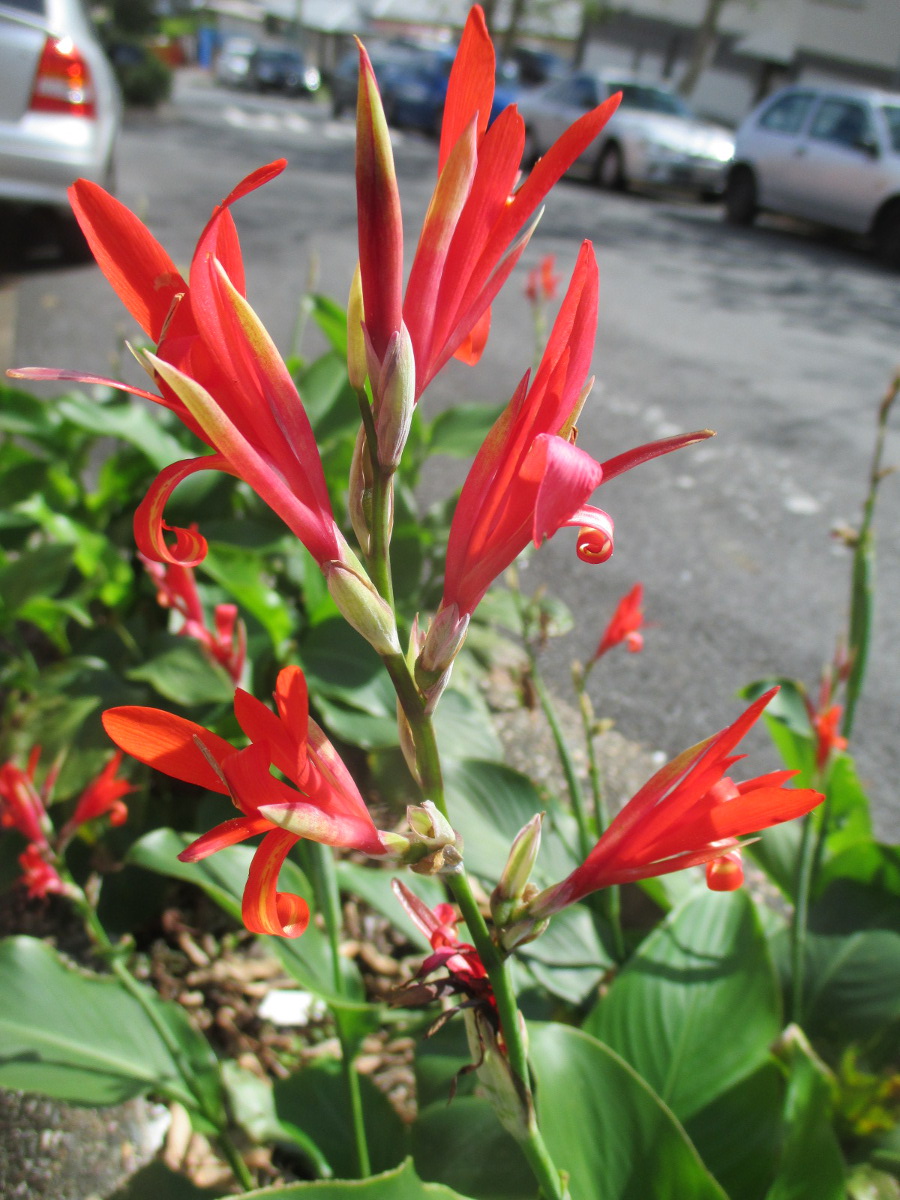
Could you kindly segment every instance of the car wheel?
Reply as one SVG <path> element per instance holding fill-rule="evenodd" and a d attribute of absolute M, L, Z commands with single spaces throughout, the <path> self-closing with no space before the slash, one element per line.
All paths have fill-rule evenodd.
<path fill-rule="evenodd" d="M 743 165 L 733 168 L 727 179 L 724 197 L 724 210 L 726 219 L 731 225 L 748 227 L 752 224 L 758 212 L 757 188 L 755 178 L 751 169 Z"/>
<path fill-rule="evenodd" d="M 894 268 L 900 268 L 900 201 L 895 200 L 879 214 L 874 227 L 874 239 L 877 255 L 885 265 Z"/>
<path fill-rule="evenodd" d="M 619 146 L 615 143 L 608 143 L 604 148 L 597 162 L 595 174 L 597 183 L 604 189 L 617 191 L 624 190 L 626 183 L 622 152 Z"/>
<path fill-rule="evenodd" d="M 94 257 L 86 238 L 73 214 L 69 212 L 59 212 L 56 219 L 55 240 L 63 261 L 71 265 L 77 265 L 92 262 Z"/>
<path fill-rule="evenodd" d="M 444 116 L 444 106 L 442 103 L 435 111 L 432 121 L 431 134 L 439 141 L 440 141 Z"/>

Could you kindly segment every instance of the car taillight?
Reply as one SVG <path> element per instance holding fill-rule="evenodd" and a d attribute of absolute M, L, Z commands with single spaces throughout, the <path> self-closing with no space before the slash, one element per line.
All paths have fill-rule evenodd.
<path fill-rule="evenodd" d="M 92 118 L 96 116 L 95 94 L 91 74 L 88 65 L 69 37 L 57 38 L 50 36 L 46 40 L 35 77 L 30 104 L 30 111 L 61 113 Z"/>

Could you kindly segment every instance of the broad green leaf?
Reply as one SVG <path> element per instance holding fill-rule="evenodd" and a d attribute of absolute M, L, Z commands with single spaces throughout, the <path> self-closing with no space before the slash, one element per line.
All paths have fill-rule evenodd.
<path fill-rule="evenodd" d="M 169 1168 L 162 1161 L 153 1161 L 130 1177 L 126 1183 L 114 1193 L 114 1200 L 221 1200 L 221 1188 L 199 1188 L 186 1176 Z"/>
<path fill-rule="evenodd" d="M 857 842 L 831 859 L 823 868 L 820 887 L 823 892 L 832 884 L 840 880 L 851 881 L 881 893 L 890 895 L 900 900 L 900 846 L 885 845 L 869 839 Z"/>
<path fill-rule="evenodd" d="M 130 848 L 127 860 L 147 869 L 192 883 L 202 888 L 213 900 L 236 920 L 240 922 L 241 900 L 254 850 L 244 844 L 228 847 L 196 863 L 181 863 L 177 856 L 194 838 L 168 829 L 159 829 L 145 835 Z M 302 985 L 333 1007 L 340 1006 L 368 1008 L 335 996 L 330 951 L 325 936 L 312 921 L 301 938 L 266 937 L 269 947 L 281 960 L 287 971 Z M 281 869 L 279 888 L 299 894 L 314 908 L 312 890 L 305 876 L 295 864 L 288 859 Z M 223 799 L 223 820 L 228 815 Z"/>
<path fill-rule="evenodd" d="M 280 1120 L 298 1128 L 317 1146 L 337 1178 L 355 1178 L 358 1170 L 349 1098 L 340 1063 L 333 1059 L 321 1059 L 308 1065 L 288 1078 L 276 1082 L 274 1090 L 275 1107 Z M 409 1151 L 409 1130 L 389 1101 L 368 1076 L 360 1075 L 359 1081 L 363 1110 L 363 1119 L 373 1172 L 377 1173 L 401 1164 Z"/>
<path fill-rule="evenodd" d="M 795 1035 L 787 1044 L 786 1053 L 789 1075 L 784 1110 L 784 1143 L 775 1181 L 767 1193 L 766 1200 L 846 1200 L 846 1183 L 844 1166 L 836 1136 L 830 1120 L 830 1104 L 829 1083 L 823 1067 L 799 1036 Z"/>
<path fill-rule="evenodd" d="M 40 399 L 30 393 L 3 383 L 0 387 L 0 431 L 12 435 L 22 435 L 40 440 L 52 436 L 58 428 L 59 420 L 54 404 Z"/>
<path fill-rule="evenodd" d="M 597 985 L 604 974 L 614 964 L 598 933 L 594 917 L 584 905 L 575 904 L 553 917 L 548 928 L 539 938 L 521 947 L 517 953 L 527 965 L 535 979 L 554 995 L 574 1005 L 580 1005 Z"/>
<path fill-rule="evenodd" d="M 210 703 L 228 703 L 234 698 L 234 685 L 224 668 L 210 661 L 199 644 L 193 638 L 173 636 L 163 641 L 167 648 L 125 674 L 129 680 L 148 683 L 164 698 L 185 707 Z"/>
<path fill-rule="evenodd" d="M 455 405 L 439 414 L 425 429 L 430 453 L 450 455 L 467 459 L 477 453 L 505 405 L 470 404 Z"/>
<path fill-rule="evenodd" d="M 853 760 L 848 754 L 838 754 L 831 763 L 826 784 L 827 799 L 823 814 L 827 811 L 830 831 L 826 840 L 826 854 L 830 856 L 840 853 L 855 843 L 871 841 L 872 830 L 868 798 L 858 777 Z"/>
<path fill-rule="evenodd" d="M 555 1023 L 531 1027 L 530 1058 L 535 1073 L 538 1120 L 555 1166 L 569 1173 L 571 1194 L 578 1199 L 596 1197 L 602 1181 L 602 1200 L 726 1200 L 725 1193 L 709 1173 L 676 1118 L 644 1080 L 612 1050 L 581 1030 Z"/>
<path fill-rule="evenodd" d="M 412 1127 L 413 1154 L 419 1176 L 446 1185 L 476 1200 L 529 1200 L 536 1195 L 537 1188 L 530 1170 L 517 1143 L 502 1127 L 488 1101 L 479 1096 L 458 1096 L 449 1104 L 442 1100 L 425 1108 Z"/>
<path fill-rule="evenodd" d="M 498 880 L 506 862 L 513 839 L 525 824 L 546 807 L 544 799 L 528 777 L 498 762 L 473 759 L 465 759 L 448 763 L 445 775 L 448 808 L 452 824 L 464 837 L 466 866 L 492 884 Z M 561 838 L 556 831 L 555 817 L 545 819 L 541 850 L 532 878 L 543 887 L 564 878 L 578 863 L 569 847 L 574 844 L 574 838 Z"/>
<path fill-rule="evenodd" d="M 245 1193 L 246 1200 L 472 1200 L 441 1185 L 421 1182 L 410 1160 L 401 1166 L 365 1180 L 343 1181 L 331 1180 L 271 1187 Z"/>
<path fill-rule="evenodd" d="M 625 1058 L 683 1122 L 763 1065 L 782 1025 L 779 989 L 767 945 L 752 901 L 745 892 L 716 893 L 704 892 L 689 900 L 644 940 L 585 1023 L 585 1029 Z"/>
<path fill-rule="evenodd" d="M 804 1027 L 810 1035 L 842 1044 L 849 1040 L 866 1042 L 900 1029 L 900 924 L 894 929 L 866 929 L 849 935 L 811 932 L 807 934 L 804 1000 Z"/>
<path fill-rule="evenodd" d="M 291 607 L 274 587 L 264 558 L 243 547 L 230 546 L 222 542 L 210 542 L 208 555 L 203 562 L 203 571 L 216 581 L 237 604 L 242 615 L 254 617 L 267 632 L 276 651 L 280 653 L 294 631 L 295 617 Z"/>
<path fill-rule="evenodd" d="M 503 748 L 494 729 L 490 712 L 482 698 L 448 688 L 442 696 L 435 712 L 434 720 L 436 736 L 443 760 L 466 758 L 494 759 L 501 760 L 503 756 Z"/>
<path fill-rule="evenodd" d="M 749 853 L 788 900 L 793 901 L 796 890 L 797 877 L 802 831 L 802 821 L 791 821 L 765 829 L 749 847 Z"/>
<path fill-rule="evenodd" d="M 386 869 L 377 865 L 367 866 L 347 860 L 341 860 L 337 865 L 338 880 L 342 890 L 358 896 L 387 918 L 408 937 L 411 942 L 427 953 L 432 949 L 427 938 L 409 918 L 393 891 L 392 882 L 400 873 L 395 869 Z M 406 872 L 402 872 L 403 882 L 431 908 L 446 900 L 446 892 L 439 879 Z"/>
<path fill-rule="evenodd" d="M 300 646 L 302 663 L 312 693 L 375 717 L 396 719 L 396 696 L 379 656 L 341 617 L 319 623 L 304 633 Z"/>
<path fill-rule="evenodd" d="M 762 1200 L 774 1176 L 783 1138 L 781 1114 L 785 1090 L 784 1073 L 773 1059 L 717 1097 L 685 1122 L 685 1129 L 706 1165 L 726 1191 L 731 1200 Z"/>
<path fill-rule="evenodd" d="M 346 360 L 347 350 L 347 314 L 344 308 L 327 296 L 317 293 L 313 293 L 307 297 L 311 307 L 312 317 L 337 354 Z"/>
<path fill-rule="evenodd" d="M 0 942 L 0 995 L 0 1086 L 47 1094 L 63 1101 L 106 1106 L 151 1091 L 180 1101 L 191 1109 L 196 1103 L 187 1090 L 171 1052 L 144 1007 L 117 979 L 85 973 L 66 965 L 53 949 L 33 937 L 12 937 Z M 213 1074 L 215 1069 L 211 1051 L 177 1005 L 164 1003 L 153 990 L 135 984 L 199 1074 Z"/>
<path fill-rule="evenodd" d="M 143 453 L 157 471 L 186 455 L 185 447 L 164 429 L 160 419 L 146 405 L 129 402 L 119 403 L 101 403 L 80 392 L 72 392 L 54 402 L 59 413 L 77 427 L 103 437 L 116 437 L 134 446 Z"/>
<path fill-rule="evenodd" d="M 360 422 L 360 417 L 357 399 L 349 385 L 346 358 L 334 352 L 329 352 L 317 359 L 301 372 L 298 382 L 301 395 L 320 448 L 326 447 L 336 439 L 345 439 L 351 451 Z"/>
<path fill-rule="evenodd" d="M 31 597 L 52 597 L 58 594 L 64 584 L 74 556 L 74 548 L 69 545 L 46 544 L 25 552 L 0 568 L 0 601 L 5 616 L 14 616 Z"/>

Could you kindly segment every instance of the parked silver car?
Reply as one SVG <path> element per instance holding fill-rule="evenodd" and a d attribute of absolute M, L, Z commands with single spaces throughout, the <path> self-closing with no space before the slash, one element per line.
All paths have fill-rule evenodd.
<path fill-rule="evenodd" d="M 733 149 L 733 139 L 726 128 L 697 118 L 683 100 L 664 86 L 620 73 L 581 71 L 518 98 L 518 106 L 526 124 L 526 154 L 531 160 L 541 156 L 573 121 L 617 91 L 623 92 L 621 104 L 600 135 L 578 159 L 572 171 L 582 173 L 607 188 L 623 189 L 631 186 L 676 187 L 711 196 L 721 193 Z"/>
<path fill-rule="evenodd" d="M 749 225 L 760 210 L 769 210 L 818 222 L 854 233 L 872 236 L 884 261 L 900 267 L 900 94 L 855 87 L 796 84 L 775 93 L 750 113 L 737 131 L 735 157 L 726 185 L 725 208 L 727 219 L 734 224 Z"/>
<path fill-rule="evenodd" d="M 114 179 L 116 142 L 121 120 L 121 103 L 116 80 L 80 0 L 0 0 L 0 200 L 23 206 L 48 206 L 69 212 L 66 189 L 75 178 L 85 177 L 109 186 Z"/>

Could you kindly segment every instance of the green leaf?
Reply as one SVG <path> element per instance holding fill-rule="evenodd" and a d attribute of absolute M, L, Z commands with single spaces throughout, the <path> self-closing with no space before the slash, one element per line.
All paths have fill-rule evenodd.
<path fill-rule="evenodd" d="M 303 666 L 311 693 L 342 704 L 368 715 L 396 721 L 396 696 L 380 658 L 375 651 L 340 617 L 324 621 L 305 632 L 300 646 Z"/>
<path fill-rule="evenodd" d="M 243 547 L 236 547 L 220 542 L 211 542 L 202 567 L 203 571 L 216 581 L 237 604 L 242 614 L 254 617 L 267 632 L 276 651 L 280 653 L 293 632 L 296 618 L 292 609 L 273 585 L 266 559 Z"/>
<path fill-rule="evenodd" d="M 872 830 L 868 798 L 858 777 L 853 760 L 848 754 L 838 754 L 833 760 L 830 766 L 825 787 L 829 826 L 825 847 L 827 856 L 835 855 L 859 842 L 871 841 Z"/>
<path fill-rule="evenodd" d="M 702 892 L 674 911 L 642 944 L 587 1020 L 584 1028 L 624 1057 L 683 1122 L 766 1062 L 770 1046 L 781 1030 L 780 994 L 766 940 L 750 897 L 740 891 L 732 893 Z"/>
<path fill-rule="evenodd" d="M 596 1197 L 602 1181 L 602 1200 L 726 1200 L 725 1194 L 706 1169 L 681 1126 L 661 1100 L 621 1057 L 585 1032 L 558 1024 L 532 1025 L 530 1057 L 535 1072 L 538 1120 L 550 1153 L 557 1167 L 569 1173 L 572 1197 Z"/>
<path fill-rule="evenodd" d="M 104 437 L 116 437 L 134 446 L 143 453 L 152 465 L 158 470 L 187 455 L 185 448 L 163 428 L 159 418 L 146 405 L 128 402 L 122 403 L 101 403 L 80 392 L 72 392 L 55 402 L 57 410 L 69 421 L 79 428 Z"/>
<path fill-rule="evenodd" d="M 314 293 L 307 297 L 311 305 L 312 317 L 333 348 L 341 358 L 346 359 L 347 353 L 347 313 L 337 302 L 325 295 Z"/>
<path fill-rule="evenodd" d="M 413 1151 L 417 1170 L 422 1177 L 444 1184 L 477 1200 L 529 1200 L 537 1193 L 533 1177 L 518 1145 L 502 1127 L 488 1101 L 477 1096 L 459 1096 L 449 1104 L 445 1100 L 425 1107 L 412 1127 Z"/>
<path fill-rule="evenodd" d="M 870 1041 L 900 1027 L 900 931 L 887 929 L 869 929 L 849 935 L 811 932 L 807 934 L 804 1000 L 804 1027 L 810 1035 L 842 1043 L 849 1041 Z"/>
<path fill-rule="evenodd" d="M 338 880 L 342 890 L 360 897 L 389 920 L 408 937 L 413 944 L 430 953 L 431 947 L 428 939 L 409 918 L 396 896 L 391 885 L 399 871 L 375 865 L 369 866 L 343 859 L 337 863 Z M 446 900 L 445 889 L 437 878 L 405 873 L 403 883 L 431 908 Z"/>
<path fill-rule="evenodd" d="M 0 431 L 12 435 L 21 435 L 41 440 L 54 434 L 58 428 L 59 420 L 53 404 L 39 399 L 24 390 L 0 384 Z"/>
<path fill-rule="evenodd" d="M 442 759 L 446 762 L 452 759 L 503 759 L 503 748 L 495 731 L 489 709 L 483 699 L 479 696 L 461 692 L 451 687 L 444 692 L 435 712 L 434 720 L 436 736 Z"/>
<path fill-rule="evenodd" d="M 319 1059 L 286 1079 L 277 1081 L 274 1090 L 275 1106 L 279 1119 L 297 1127 L 316 1145 L 337 1178 L 354 1178 L 357 1173 L 356 1153 L 347 1091 L 340 1063 L 333 1059 Z M 368 1076 L 359 1075 L 364 1124 L 373 1172 L 377 1173 L 402 1163 L 409 1151 L 409 1130 L 390 1103 Z"/>
<path fill-rule="evenodd" d="M 517 953 L 527 965 L 535 979 L 554 995 L 575 1005 L 581 1004 L 598 984 L 603 975 L 613 964 L 613 960 L 601 941 L 593 917 L 585 906 L 576 903 L 553 917 L 547 930 L 536 940 L 521 947 Z"/>
<path fill-rule="evenodd" d="M 496 883 L 503 869 L 514 837 L 531 818 L 546 807 L 541 795 L 528 777 L 498 762 L 470 759 L 449 762 L 445 773 L 448 807 L 452 824 L 464 837 L 466 866 L 488 882 Z M 542 888 L 565 877 L 578 863 L 568 846 L 574 844 L 574 838 L 557 836 L 554 813 L 546 818 L 540 855 L 532 877 Z"/>
<path fill-rule="evenodd" d="M 439 414 L 425 429 L 430 454 L 444 454 L 467 459 L 477 453 L 505 405 L 470 404 L 455 405 Z"/>
<path fill-rule="evenodd" d="M 17 558 L 0 568 L 0 600 L 7 615 L 15 615 L 31 597 L 53 597 L 62 589 L 74 556 L 74 547 L 67 545 L 47 544 L 25 552 Z"/>
<path fill-rule="evenodd" d="M 796 890 L 798 866 L 802 833 L 802 822 L 792 821 L 765 829 L 749 847 L 749 853 L 788 900 L 793 902 Z"/>
<path fill-rule="evenodd" d="M 440 1185 L 421 1182 L 411 1162 L 407 1161 L 401 1166 L 366 1180 L 342 1181 L 333 1180 L 271 1187 L 245 1193 L 245 1200 L 471 1200 L 460 1194 Z"/>
<path fill-rule="evenodd" d="M 155 1092 L 193 1107 L 196 1103 L 186 1088 L 171 1053 L 141 1003 L 115 978 L 97 976 L 68 967 L 53 949 L 36 939 L 18 936 L 0 941 L 0 993 L 4 997 L 0 1015 L 0 1086 L 38 1092 L 64 1101 L 100 1105 L 114 1104 L 142 1093 Z M 214 1062 L 208 1047 L 178 1006 L 162 1002 L 154 991 L 136 984 L 200 1074 L 214 1072 Z"/>
<path fill-rule="evenodd" d="M 846 1186 L 844 1166 L 835 1134 L 830 1119 L 830 1086 L 825 1070 L 803 1041 L 799 1032 L 787 1043 L 787 1062 L 790 1071 L 784 1109 L 784 1144 L 775 1180 L 766 1195 L 766 1200 L 846 1200 Z"/>
<path fill-rule="evenodd" d="M 177 833 L 170 829 L 159 829 L 145 835 L 129 848 L 127 860 L 147 869 L 192 883 L 202 888 L 212 900 L 239 922 L 241 918 L 241 900 L 255 849 L 244 845 L 228 847 L 196 863 L 181 863 L 176 856 L 194 839 L 192 835 Z M 329 946 L 325 936 L 312 921 L 301 938 L 266 937 L 266 941 L 295 980 L 333 1007 L 360 1008 L 366 1011 L 369 1006 L 353 1003 L 335 995 Z M 311 886 L 305 876 L 295 864 L 289 860 L 284 863 L 279 879 L 279 888 L 300 895 L 314 908 Z"/>
<path fill-rule="evenodd" d="M 209 660 L 198 642 L 191 638 L 172 635 L 167 649 L 125 673 L 129 680 L 149 683 L 162 697 L 182 706 L 189 706 L 211 703 L 229 703 L 234 697 L 234 684 L 224 669 Z"/>

